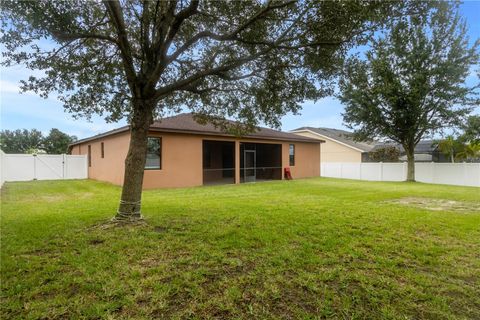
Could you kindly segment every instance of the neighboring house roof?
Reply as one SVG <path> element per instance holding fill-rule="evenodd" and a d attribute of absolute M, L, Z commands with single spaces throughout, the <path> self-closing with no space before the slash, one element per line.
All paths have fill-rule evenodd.
<path fill-rule="evenodd" d="M 183 113 L 178 115 L 161 119 L 156 121 L 151 125 L 150 130 L 154 131 L 195 134 L 207 135 L 226 136 L 232 137 L 233 135 L 222 131 L 220 129 L 209 123 L 205 125 L 200 124 L 194 119 L 194 115 L 191 113 Z M 261 127 L 255 132 L 242 136 L 245 138 L 251 138 L 272 140 L 295 141 L 299 142 L 320 143 L 325 141 L 300 136 L 295 134 Z M 127 131 L 130 129 L 130 126 L 125 126 L 120 128 L 113 130 L 94 136 L 76 141 L 69 146 L 72 146 L 98 139 L 108 136 Z"/>
<path fill-rule="evenodd" d="M 353 134 L 347 131 L 331 128 L 327 128 L 321 127 L 317 128 L 313 127 L 302 127 L 291 131 L 292 133 L 306 131 L 317 135 L 322 138 L 327 138 L 335 141 L 346 146 L 361 152 L 367 152 L 372 150 L 375 146 L 375 142 L 358 142 L 353 140 Z"/>
<path fill-rule="evenodd" d="M 381 148 L 389 146 L 393 146 L 399 149 L 400 152 L 404 152 L 404 148 L 399 144 L 391 141 L 383 142 L 372 141 L 370 142 L 357 142 L 353 140 L 353 133 L 343 130 L 331 128 L 327 128 L 319 127 L 321 128 L 309 127 L 302 127 L 289 132 L 294 132 L 308 131 L 322 137 L 329 138 L 359 151 L 366 152 L 375 151 Z M 421 140 L 415 148 L 415 153 L 420 154 L 429 154 L 438 151 L 434 140 Z"/>
<path fill-rule="evenodd" d="M 435 142 L 435 140 L 422 140 L 416 145 L 414 153 L 419 154 L 429 154 L 437 151 L 437 146 Z M 404 152 L 404 148 L 400 144 L 393 142 L 385 142 L 381 143 L 377 143 L 373 149 L 372 151 L 375 151 L 379 149 L 384 147 L 391 146 L 398 148 L 400 152 Z"/>

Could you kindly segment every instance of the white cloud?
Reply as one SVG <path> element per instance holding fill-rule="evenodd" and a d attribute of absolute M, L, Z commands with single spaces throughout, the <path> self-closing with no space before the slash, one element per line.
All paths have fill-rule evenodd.
<path fill-rule="evenodd" d="M 26 92 L 22 92 L 20 88 L 20 83 L 18 82 L 9 81 L 5 80 L 0 80 L 0 94 L 4 95 L 5 94 L 14 94 L 18 95 L 22 94 L 27 95 L 37 96 L 35 93 L 30 91 Z"/>

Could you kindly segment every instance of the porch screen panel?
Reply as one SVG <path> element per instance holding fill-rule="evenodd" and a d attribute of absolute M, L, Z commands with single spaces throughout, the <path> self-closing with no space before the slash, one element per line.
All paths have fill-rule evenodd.
<path fill-rule="evenodd" d="M 235 142 L 221 141 L 203 140 L 203 185 L 222 184 L 231 184 L 235 183 Z"/>

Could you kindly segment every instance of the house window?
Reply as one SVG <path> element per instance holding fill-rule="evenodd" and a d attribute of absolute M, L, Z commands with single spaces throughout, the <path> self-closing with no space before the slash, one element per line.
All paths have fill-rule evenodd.
<path fill-rule="evenodd" d="M 90 168 L 92 164 L 91 157 L 91 145 L 88 145 L 88 165 Z"/>
<path fill-rule="evenodd" d="M 147 154 L 145 168 L 146 169 L 150 170 L 155 169 L 161 169 L 161 154 L 162 154 L 161 150 L 162 142 L 161 138 L 157 137 L 148 137 L 147 148 Z"/>
<path fill-rule="evenodd" d="M 104 158 L 104 142 L 101 142 L 101 158 Z"/>
<path fill-rule="evenodd" d="M 290 144 L 289 147 L 289 164 L 290 166 L 294 166 L 295 164 L 295 146 L 294 144 Z"/>

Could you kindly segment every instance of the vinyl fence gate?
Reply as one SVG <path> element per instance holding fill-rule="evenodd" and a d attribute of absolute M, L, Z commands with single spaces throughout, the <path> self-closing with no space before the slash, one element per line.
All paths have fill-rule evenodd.
<path fill-rule="evenodd" d="M 1 173 L 0 180 L 1 186 L 6 181 L 20 181 L 43 180 L 83 179 L 88 178 L 88 163 L 86 155 L 70 155 L 62 154 L 58 155 L 36 154 L 6 154 L 0 151 Z"/>

